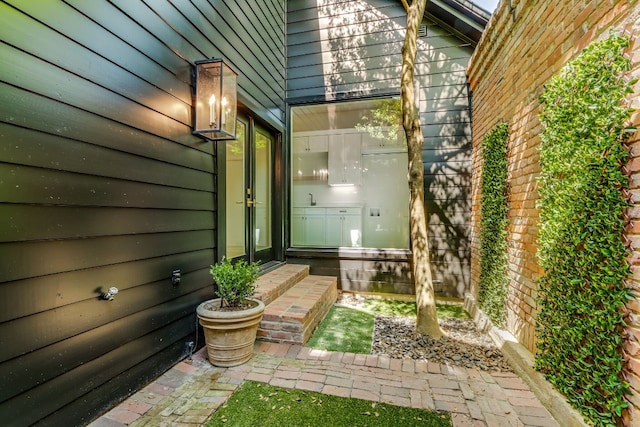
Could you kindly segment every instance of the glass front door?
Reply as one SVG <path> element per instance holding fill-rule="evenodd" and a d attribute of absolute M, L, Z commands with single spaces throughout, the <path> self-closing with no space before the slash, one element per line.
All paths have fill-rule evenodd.
<path fill-rule="evenodd" d="M 225 188 L 224 200 L 225 208 L 225 220 L 221 223 L 224 227 L 226 257 L 243 258 L 249 261 L 260 261 L 264 263 L 271 261 L 275 258 L 273 239 L 274 221 L 273 204 L 274 182 L 274 150 L 275 138 L 274 134 L 256 123 L 251 117 L 245 114 L 239 114 L 237 126 L 237 140 L 225 142 L 224 174 Z"/>

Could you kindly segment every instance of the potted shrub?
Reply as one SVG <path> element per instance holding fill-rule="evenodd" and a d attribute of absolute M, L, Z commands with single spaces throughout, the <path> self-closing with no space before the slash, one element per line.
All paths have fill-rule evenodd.
<path fill-rule="evenodd" d="M 251 263 L 241 260 L 232 265 L 230 258 L 223 258 L 222 262 L 211 266 L 210 273 L 218 289 L 214 293 L 217 298 L 201 303 L 197 308 L 197 315 L 204 331 L 209 361 L 215 366 L 226 367 L 239 365 L 247 361 L 252 357 L 254 344 L 259 323 L 261 321 L 265 306 L 263 302 L 257 299 L 251 298 L 255 292 L 255 283 L 259 275 L 259 267 L 257 263 Z"/>

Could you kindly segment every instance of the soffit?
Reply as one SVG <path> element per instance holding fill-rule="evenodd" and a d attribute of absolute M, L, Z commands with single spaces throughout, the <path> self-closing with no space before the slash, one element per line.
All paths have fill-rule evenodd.
<path fill-rule="evenodd" d="M 461 38 L 469 42 L 474 46 L 479 42 L 481 35 L 491 16 L 492 15 L 471 1 L 463 0 L 428 0 L 425 13 L 425 16 L 433 20 L 443 27 L 448 29 Z"/>

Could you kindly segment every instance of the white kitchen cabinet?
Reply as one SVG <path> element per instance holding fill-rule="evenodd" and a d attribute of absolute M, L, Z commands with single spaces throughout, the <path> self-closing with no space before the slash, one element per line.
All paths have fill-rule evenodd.
<path fill-rule="evenodd" d="M 313 153 L 324 152 L 328 152 L 328 141 L 329 137 L 325 134 L 320 135 L 309 135 L 308 146 L 308 151 Z"/>
<path fill-rule="evenodd" d="M 342 217 L 339 215 L 326 215 L 326 222 L 325 245 L 332 247 L 337 247 L 342 246 Z"/>
<path fill-rule="evenodd" d="M 397 138 L 375 138 L 367 132 L 362 133 L 362 149 L 363 153 L 378 153 L 401 152 L 406 152 L 407 150 L 404 132 L 401 128 L 396 132 Z M 385 134 L 389 134 L 389 130 L 385 129 L 380 133 Z"/>
<path fill-rule="evenodd" d="M 337 247 L 341 246 L 350 247 L 357 247 L 361 246 L 362 232 L 362 212 L 361 208 L 326 208 L 326 245 L 332 247 Z"/>
<path fill-rule="evenodd" d="M 291 222 L 291 246 L 303 246 L 305 234 L 304 233 L 304 211 L 299 209 L 292 209 Z"/>
<path fill-rule="evenodd" d="M 359 247 L 362 243 L 362 209 L 351 207 L 322 208 L 318 207 L 299 207 L 292 209 L 291 221 L 292 245 L 299 246 L 338 247 L 342 246 L 351 247 Z"/>
<path fill-rule="evenodd" d="M 360 212 L 356 215 L 346 215 L 343 217 L 342 228 L 342 246 L 357 247 L 362 247 L 362 220 Z"/>
<path fill-rule="evenodd" d="M 328 143 L 329 137 L 325 134 L 319 134 L 317 135 L 311 134 L 307 135 L 295 136 L 293 139 L 293 153 L 319 153 L 324 152 L 325 154 L 328 150 Z"/>
<path fill-rule="evenodd" d="M 292 243 L 293 246 L 325 246 L 325 208 L 293 208 L 291 217 Z"/>
<path fill-rule="evenodd" d="M 328 168 L 329 172 L 328 185 L 361 185 L 361 155 L 362 151 L 361 144 L 361 133 L 344 133 L 342 134 L 333 134 L 329 136 L 329 141 Z"/>

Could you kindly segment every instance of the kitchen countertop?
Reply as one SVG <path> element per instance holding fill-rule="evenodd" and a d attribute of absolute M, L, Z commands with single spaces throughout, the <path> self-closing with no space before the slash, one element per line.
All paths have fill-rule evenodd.
<path fill-rule="evenodd" d="M 310 204 L 300 205 L 293 205 L 292 208 L 363 208 L 365 204 L 361 203 L 328 203 L 318 202 L 316 205 L 312 206 Z"/>

